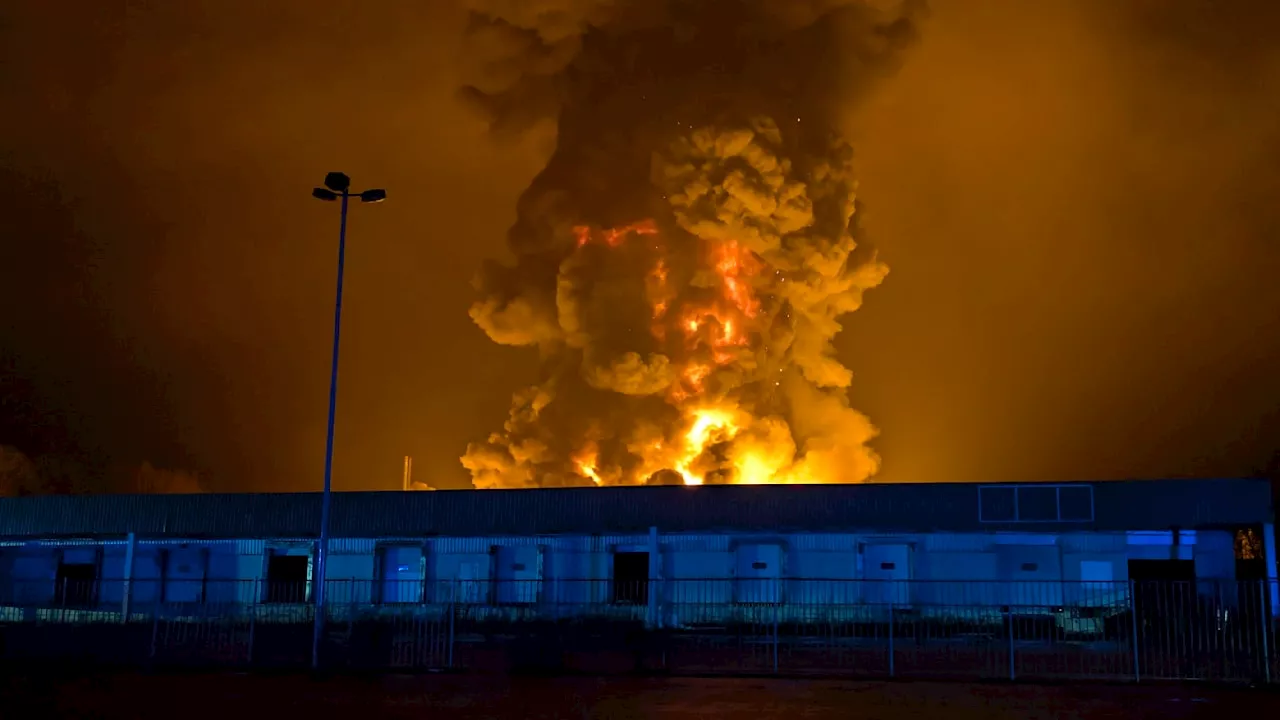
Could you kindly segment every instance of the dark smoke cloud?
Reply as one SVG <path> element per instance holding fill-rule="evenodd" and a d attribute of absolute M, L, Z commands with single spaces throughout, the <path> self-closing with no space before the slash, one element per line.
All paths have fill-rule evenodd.
<path fill-rule="evenodd" d="M 875 473 L 879 461 L 866 445 L 876 430 L 844 400 L 851 372 L 835 359 L 831 341 L 840 328 L 838 317 L 859 307 L 863 291 L 878 284 L 887 270 L 858 238 L 852 149 L 836 130 L 842 111 L 866 95 L 874 80 L 895 70 L 918 31 L 924 5 L 913 2 L 680 2 L 472 2 L 469 34 L 473 80 L 461 93 L 502 134 L 554 119 L 558 132 L 556 150 L 519 202 L 517 222 L 507 237 L 516 265 L 488 264 L 477 282 L 482 295 L 470 315 L 499 344 L 538 346 L 545 373 L 541 383 L 516 395 L 506 430 L 470 447 L 464 461 L 479 487 L 647 481 L 664 468 L 709 481 L 862 481 Z M 708 407 L 718 414 L 705 441 L 686 441 Z"/>

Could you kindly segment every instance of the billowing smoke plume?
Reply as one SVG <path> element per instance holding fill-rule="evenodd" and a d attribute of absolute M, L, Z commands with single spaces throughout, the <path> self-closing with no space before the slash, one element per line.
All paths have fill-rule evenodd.
<path fill-rule="evenodd" d="M 509 241 L 516 265 L 489 264 L 477 280 L 482 297 L 470 314 L 496 343 L 537 347 L 543 367 L 541 382 L 516 393 L 505 429 L 470 447 L 462 460 L 479 488 L 596 484 L 862 482 L 876 473 L 880 460 L 868 446 L 876 428 L 846 403 L 850 372 L 835 359 L 831 342 L 840 316 L 859 307 L 864 291 L 879 284 L 888 270 L 858 239 L 852 148 L 835 131 L 838 113 L 894 65 L 915 35 L 922 7 L 906 0 L 476 0 L 468 33 L 476 74 L 463 96 L 487 114 L 495 131 L 517 131 L 545 119 L 557 122 L 558 144 L 548 163 L 521 198 Z"/>

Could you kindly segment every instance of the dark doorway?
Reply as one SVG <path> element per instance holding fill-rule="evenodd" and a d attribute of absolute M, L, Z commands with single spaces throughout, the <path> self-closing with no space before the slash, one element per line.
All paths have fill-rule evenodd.
<path fill-rule="evenodd" d="M 1144 645 L 1164 648 L 1165 641 L 1192 626 L 1201 613 L 1197 587 L 1194 560 L 1128 560 L 1128 570 L 1133 589 L 1133 601 L 1134 622 L 1138 631 L 1138 642 Z"/>
<path fill-rule="evenodd" d="M 57 599 L 61 605 L 71 607 L 83 607 L 93 605 L 97 589 L 97 565 L 92 563 L 59 563 L 56 577 Z"/>
<path fill-rule="evenodd" d="M 1264 528 L 1260 525 L 1237 528 L 1234 534 L 1235 564 L 1235 600 L 1237 611 L 1233 619 L 1241 628 L 1261 628 L 1265 631 L 1272 625 L 1266 619 L 1270 613 L 1270 598 L 1266 556 L 1263 538 Z M 1274 643 L 1275 639 L 1270 632 L 1263 642 Z"/>
<path fill-rule="evenodd" d="M 1178 616 L 1187 612 L 1194 606 L 1197 596 L 1197 588 L 1194 560 L 1128 560 L 1128 571 L 1134 592 L 1134 606 L 1140 617 L 1151 619 Z"/>
<path fill-rule="evenodd" d="M 614 603 L 641 605 L 647 604 L 649 579 L 649 552 L 619 552 L 614 554 L 614 565 L 612 595 Z"/>
<path fill-rule="evenodd" d="M 1129 578 L 1134 581 L 1157 582 L 1192 582 L 1196 580 L 1194 560 L 1162 560 L 1128 560 L 1128 567 Z"/>
<path fill-rule="evenodd" d="M 1260 558 L 1251 558 L 1247 559 L 1237 559 L 1235 562 L 1235 576 L 1237 581 L 1248 582 L 1258 582 L 1267 580 L 1266 568 L 1266 564 L 1264 560 Z"/>
<path fill-rule="evenodd" d="M 268 559 L 267 576 L 267 590 L 266 603 L 303 603 L 308 601 L 308 583 L 309 555 L 273 555 Z"/>

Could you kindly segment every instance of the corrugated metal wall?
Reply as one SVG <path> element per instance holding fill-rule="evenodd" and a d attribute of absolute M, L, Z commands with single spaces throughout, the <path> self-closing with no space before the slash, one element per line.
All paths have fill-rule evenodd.
<path fill-rule="evenodd" d="M 1170 533 L 1050 534 L 1020 533 L 930 533 L 889 535 L 869 533 L 675 533 L 659 535 L 662 603 L 713 605 L 740 601 L 744 559 L 750 561 L 752 583 L 778 578 L 777 590 L 765 588 L 784 603 L 842 605 L 872 602 L 931 605 L 1056 605 L 1082 602 L 1090 591 L 1088 583 L 1126 582 L 1128 559 L 1195 559 L 1198 577 L 1214 580 L 1234 579 L 1234 547 L 1227 530 L 1181 534 L 1176 545 Z M 393 542 L 420 548 L 423 569 L 407 568 L 410 577 L 426 583 L 420 597 L 427 601 L 483 602 L 490 599 L 572 605 L 610 601 L 614 551 L 648 551 L 650 535 L 635 534 L 541 537 L 518 536 L 401 538 L 394 541 L 354 538 L 336 539 L 331 546 L 329 573 L 334 603 L 370 603 L 388 591 L 379 560 L 379 545 Z M 165 572 L 171 583 L 190 583 L 199 576 L 207 582 L 204 598 L 211 602 L 260 602 L 269 552 L 310 552 L 312 540 L 177 540 L 138 542 L 134 555 L 132 601 L 144 604 L 186 589 L 161 582 L 162 553 L 185 552 L 182 573 Z M 125 577 L 125 543 L 59 540 L 0 544 L 1 566 L 12 586 L 4 596 L 44 603 L 51 599 L 59 563 L 99 557 L 101 579 L 117 581 Z M 107 584 L 98 596 L 101 604 L 119 604 L 123 599 L 123 583 Z M 519 570 L 508 573 L 494 559 L 507 558 Z M 189 566 L 203 562 L 201 573 Z"/>

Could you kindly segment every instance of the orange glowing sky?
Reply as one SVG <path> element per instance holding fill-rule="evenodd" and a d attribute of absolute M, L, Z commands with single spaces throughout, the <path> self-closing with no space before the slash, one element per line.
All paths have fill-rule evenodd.
<path fill-rule="evenodd" d="M 547 132 L 498 144 L 454 100 L 463 14 L 452 4 L 212 0 L 139 6 L 50 0 L 7 5 L 0 14 L 0 105 L 21 110 L 0 117 L 0 209 L 12 229 L 0 252 L 0 296 L 11 311 L 0 333 L 0 441 L 37 452 L 70 447 L 102 467 L 142 462 L 200 470 L 220 489 L 298 490 L 318 487 L 323 455 L 336 216 L 308 192 L 331 169 L 389 190 L 387 204 L 356 208 L 351 219 L 335 481 L 339 489 L 398 488 L 404 455 L 413 455 L 415 477 L 445 488 L 467 483 L 457 455 L 505 414 L 511 389 L 532 380 L 528 353 L 491 344 L 469 319 L 472 274 L 485 258 L 500 256 L 517 196 L 549 153 Z M 1249 473 L 1265 466 L 1280 446 L 1280 202 L 1280 52 L 1268 32 L 1280 19 L 1276 2 L 936 0 L 924 38 L 897 76 L 848 120 L 858 147 L 866 226 L 893 273 L 847 321 L 836 346 L 854 373 L 852 404 L 876 422 L 883 481 L 1026 480 Z M 733 344 L 734 318 L 711 312 L 687 320 Z M 722 273 L 737 312 L 749 310 L 727 266 Z M 654 267 L 651 288 L 660 298 L 663 270 Z"/>

